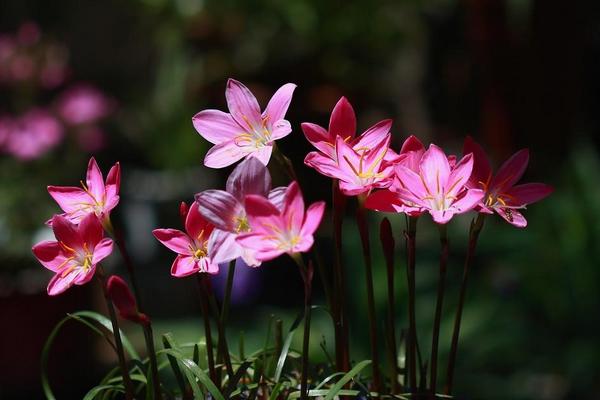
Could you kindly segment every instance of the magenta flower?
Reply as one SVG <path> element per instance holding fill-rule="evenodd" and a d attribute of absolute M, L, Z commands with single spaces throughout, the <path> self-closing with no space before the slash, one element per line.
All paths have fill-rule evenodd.
<path fill-rule="evenodd" d="M 342 97 L 334 107 L 330 118 L 329 131 L 313 123 L 305 123 L 301 125 L 306 137 L 319 151 L 309 153 L 304 160 L 305 164 L 315 169 L 323 175 L 340 180 L 340 188 L 345 195 L 357 195 L 369 191 L 374 188 L 385 187 L 390 184 L 390 177 L 393 171 L 393 163 L 398 161 L 398 155 L 389 148 L 390 138 L 391 120 L 383 120 L 373 126 L 356 138 L 356 118 L 353 108 L 346 98 Z"/>
<path fill-rule="evenodd" d="M 511 224 L 522 229 L 527 225 L 527 221 L 518 209 L 525 209 L 527 205 L 541 200 L 553 192 L 553 187 L 540 183 L 534 183 L 515 185 L 523 175 L 527 166 L 529 158 L 529 153 L 527 149 L 519 150 L 500 167 L 495 176 L 492 176 L 492 171 L 487 157 L 481 146 L 470 137 L 466 137 L 464 145 L 464 152 L 473 153 L 474 163 L 473 174 L 467 184 L 469 187 L 482 189 L 486 194 L 477 207 L 480 212 L 491 214 L 495 212 Z"/>
<path fill-rule="evenodd" d="M 185 223 L 185 227 L 186 233 L 175 229 L 155 229 L 153 232 L 154 236 L 165 246 L 174 252 L 178 254 L 172 265 L 171 271 L 171 275 L 175 277 L 183 277 L 191 275 L 195 273 L 203 273 L 216 274 L 220 271 L 217 263 L 213 261 L 212 256 L 218 249 L 211 234 L 212 234 L 215 226 L 203 218 L 199 211 L 197 202 L 189 208 Z"/>
<path fill-rule="evenodd" d="M 193 125 L 199 134 L 214 145 L 206 154 L 204 162 L 205 166 L 213 168 L 221 168 L 232 164 L 243 158 L 254 157 L 260 160 L 266 166 L 270 158 L 275 140 L 285 137 L 291 132 L 291 124 L 284 118 L 290 103 L 296 85 L 289 83 L 279 88 L 268 103 L 265 111 L 261 113 L 259 105 L 255 97 L 245 85 L 233 79 L 228 79 L 225 94 L 230 114 L 217 110 L 205 110 L 198 113 L 193 117 Z"/>
<path fill-rule="evenodd" d="M 2 131 L 4 151 L 23 161 L 27 161 L 39 158 L 57 146 L 63 140 L 64 134 L 63 128 L 58 121 L 48 112 L 42 109 L 35 108 L 15 119 L 5 117 L 0 120 L 0 131 Z"/>
<path fill-rule="evenodd" d="M 402 186 L 395 189 L 400 200 L 407 206 L 429 212 L 436 223 L 445 224 L 456 214 L 464 213 L 476 207 L 485 194 L 482 190 L 469 188 L 466 185 L 471 175 L 473 167 L 473 157 L 471 153 L 461 159 L 452 169 L 444 152 L 438 147 L 432 144 L 424 154 L 420 162 L 418 173 L 403 165 L 396 166 L 396 174 Z"/>
<path fill-rule="evenodd" d="M 266 198 L 258 195 L 246 195 L 245 204 L 251 229 L 250 233 L 239 235 L 235 240 L 243 246 L 254 250 L 256 259 L 260 261 L 266 261 L 271 260 L 285 253 L 290 254 L 309 251 L 314 241 L 313 235 L 320 223 L 324 213 L 325 203 L 321 201 L 312 204 L 305 210 L 304 201 L 297 182 L 293 181 L 285 192 L 283 203 L 283 209 L 280 209 Z"/>
<path fill-rule="evenodd" d="M 271 190 L 271 177 L 266 167 L 255 158 L 247 158 L 234 169 L 228 178 L 225 191 L 221 190 L 207 190 L 197 194 L 195 198 L 201 214 L 217 228 L 214 234 L 221 250 L 215 257 L 215 261 L 220 264 L 240 257 L 247 265 L 255 267 L 261 264 L 254 256 L 252 250 L 243 248 L 234 240 L 239 234 L 249 232 L 250 228 L 244 203 L 245 197 L 251 194 L 266 197 L 278 207 L 282 209 L 283 199 L 286 188 L 280 187 Z"/>
<path fill-rule="evenodd" d="M 84 84 L 79 84 L 66 90 L 61 96 L 58 101 L 57 108 L 59 114 L 66 123 L 72 125 L 77 125 L 93 123 L 105 117 L 111 113 L 114 108 L 113 101 L 109 99 L 106 95 L 96 88 L 90 85 Z"/>
<path fill-rule="evenodd" d="M 103 176 L 96 161 L 92 156 L 89 161 L 87 170 L 86 183 L 81 182 L 81 188 L 77 187 L 48 186 L 48 192 L 58 204 L 65 213 L 63 215 L 73 222 L 77 223 L 90 213 L 95 214 L 103 222 L 109 218 L 110 212 L 119 203 L 120 173 L 120 165 L 118 162 L 110 169 L 105 184 Z"/>
<path fill-rule="evenodd" d="M 31 250 L 42 265 L 56 274 L 50 281 L 46 291 L 52 296 L 62 293 L 73 285 L 82 285 L 90 281 L 94 274 L 98 263 L 111 254 L 113 243 L 111 239 L 103 237 L 104 230 L 98 218 L 93 214 L 89 214 L 77 225 L 60 215 L 52 217 L 52 228 L 57 241 L 44 241 L 35 245 Z"/>

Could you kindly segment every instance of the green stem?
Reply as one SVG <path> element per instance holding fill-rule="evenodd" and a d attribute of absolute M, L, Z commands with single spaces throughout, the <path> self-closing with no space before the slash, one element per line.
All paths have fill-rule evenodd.
<path fill-rule="evenodd" d="M 366 282 L 368 306 L 369 330 L 372 362 L 373 382 L 373 390 L 379 393 L 381 388 L 381 378 L 379 365 L 379 361 L 377 337 L 377 327 L 374 294 L 372 264 L 368 225 L 366 218 L 366 210 L 363 197 L 359 197 L 356 218 L 362 246 L 366 277 Z"/>
<path fill-rule="evenodd" d="M 306 267 L 300 253 L 295 253 L 290 256 L 297 263 L 304 285 L 304 330 L 302 352 L 302 359 L 301 390 L 301 396 L 302 400 L 308 400 L 308 369 L 309 363 L 308 359 L 310 335 L 311 309 L 311 303 L 312 281 L 313 270 L 312 263 L 309 262 L 309 268 Z"/>
<path fill-rule="evenodd" d="M 230 262 L 228 271 L 225 291 L 223 301 L 221 312 L 221 322 L 225 328 L 226 326 L 230 307 L 231 297 L 235 271 L 236 263 L 235 259 Z"/>
<path fill-rule="evenodd" d="M 150 323 L 146 323 L 148 324 L 143 324 L 144 334 L 150 363 L 151 373 L 153 381 L 154 395 L 154 399 L 158 400 L 162 399 L 162 396 L 160 386 L 160 382 L 158 372 L 158 365 L 155 350 L 153 334 L 152 327 Z"/>
<path fill-rule="evenodd" d="M 127 400 L 134 400 L 134 393 L 132 384 L 127 366 L 126 360 L 116 313 L 107 289 L 107 279 L 102 267 L 98 264 L 97 274 L 99 278 L 102 289 L 111 320 L 116 349 L 125 389 L 125 395 Z"/>
<path fill-rule="evenodd" d="M 406 238 L 407 252 L 408 307 L 409 329 L 407 344 L 407 354 L 408 368 L 407 370 L 409 382 L 409 390 L 414 393 L 417 389 L 416 356 L 417 341 L 415 307 L 415 278 L 416 246 L 416 230 L 418 217 L 408 217 L 408 228 L 405 234 Z"/>
<path fill-rule="evenodd" d="M 485 214 L 479 213 L 476 220 L 471 223 L 469 237 L 469 243 L 464 266 L 462 281 L 460 289 L 458 306 L 456 314 L 448 363 L 445 394 L 452 394 L 453 382 L 460 330 L 462 315 L 465 299 L 468 279 L 468 275 L 477 244 L 478 238 L 483 226 Z"/>
<path fill-rule="evenodd" d="M 205 338 L 209 373 L 211 379 L 215 385 L 219 386 L 219 380 L 217 376 L 213 351 L 212 333 L 211 330 L 209 306 L 209 296 L 203 282 L 202 274 L 196 274 L 201 300 L 201 310 L 204 323 Z"/>
<path fill-rule="evenodd" d="M 430 368 L 430 390 L 433 395 L 435 395 L 437 388 L 437 373 L 438 357 L 439 335 L 443 305 L 448 256 L 448 245 L 447 228 L 445 224 L 438 225 L 440 237 L 441 251 L 440 258 L 439 277 L 437 297 L 434 320 L 432 340 Z"/>
<path fill-rule="evenodd" d="M 390 373 L 392 394 L 398 393 L 399 389 L 398 380 L 397 348 L 395 328 L 395 311 L 394 280 L 394 250 L 393 237 L 391 237 L 392 242 L 391 247 L 388 252 L 384 245 L 384 254 L 386 265 L 387 280 L 388 314 L 387 333 L 389 340 L 389 355 Z M 389 225 L 389 221 L 385 220 L 387 224 Z"/>

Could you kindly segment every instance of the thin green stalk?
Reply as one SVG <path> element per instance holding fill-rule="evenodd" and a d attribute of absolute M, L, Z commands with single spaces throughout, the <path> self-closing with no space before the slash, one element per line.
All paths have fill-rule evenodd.
<path fill-rule="evenodd" d="M 209 375 L 214 384 L 219 388 L 220 383 L 216 373 L 214 356 L 213 351 L 212 333 L 210 321 L 209 302 L 209 297 L 203 282 L 202 274 L 196 274 L 200 295 L 201 310 L 204 324 L 205 337 Z"/>
<path fill-rule="evenodd" d="M 313 269 L 311 261 L 308 265 L 308 269 L 305 265 L 301 253 L 295 253 L 291 255 L 293 260 L 297 263 L 304 285 L 304 330 L 302 354 L 301 393 L 302 400 L 308 400 L 308 358 L 310 334 L 311 310 L 311 299 L 312 285 Z"/>
<path fill-rule="evenodd" d="M 117 316 L 107 289 L 107 279 L 102 267 L 98 264 L 97 275 L 101 284 L 104 296 L 111 320 L 117 353 L 125 390 L 125 395 L 127 400 L 133 400 L 134 394 L 132 383 L 130 378 L 121 337 Z"/>
<path fill-rule="evenodd" d="M 371 351 L 373 379 L 373 390 L 378 393 L 381 389 L 381 377 L 380 373 L 378 349 L 377 327 L 374 294 L 372 264 L 369 235 L 368 224 L 366 218 L 366 209 L 364 206 L 364 197 L 359 197 L 356 218 L 362 246 L 365 267 L 368 307 L 369 329 Z"/>
<path fill-rule="evenodd" d="M 417 389 L 417 377 L 416 358 L 417 338 L 416 327 L 415 304 L 415 278 L 416 248 L 416 230 L 418 217 L 408 217 L 408 227 L 405 233 L 407 250 L 408 309 L 409 323 L 409 330 L 407 342 L 407 351 L 408 369 L 407 371 L 409 383 L 409 391 L 414 393 Z"/>
<path fill-rule="evenodd" d="M 430 390 L 433 395 L 435 395 L 437 388 L 437 373 L 438 357 L 439 335 L 443 305 L 448 256 L 448 245 L 447 228 L 445 224 L 438 225 L 440 237 L 441 251 L 440 256 L 439 277 L 437 297 L 434 320 L 432 340 L 430 368 Z"/>
<path fill-rule="evenodd" d="M 221 322 L 225 328 L 227 322 L 230 306 L 232 290 L 234 279 L 235 270 L 236 264 L 236 260 L 232 260 L 229 265 L 229 266 L 225 291 L 223 301 L 221 312 Z"/>
<path fill-rule="evenodd" d="M 162 400 L 162 395 L 160 387 L 160 382 L 158 372 L 158 366 L 155 349 L 154 342 L 152 327 L 150 322 L 146 323 L 148 324 L 143 324 L 144 335 L 149 358 L 154 391 L 154 399 L 158 400 Z"/>
<path fill-rule="evenodd" d="M 455 318 L 454 326 L 447 370 L 447 375 L 445 393 L 449 395 L 452 393 L 454 375 L 460 329 L 468 279 L 468 275 L 472 261 L 474 256 L 479 235 L 483 227 L 485 214 L 479 213 L 476 220 L 472 221 L 470 228 L 468 248 L 464 266 L 462 281 L 460 289 L 458 306 Z"/>

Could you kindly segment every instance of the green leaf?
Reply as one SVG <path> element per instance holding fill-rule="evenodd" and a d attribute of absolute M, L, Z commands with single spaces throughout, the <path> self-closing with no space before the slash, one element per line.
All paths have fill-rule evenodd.
<path fill-rule="evenodd" d="M 182 395 L 185 395 L 186 391 L 186 387 L 182 373 L 176 358 L 170 355 L 167 355 L 170 364 L 177 382 L 180 388 Z M 179 350 L 179 348 L 173 337 L 171 333 L 166 333 L 162 335 L 163 345 L 165 349 L 172 349 Z"/>
<path fill-rule="evenodd" d="M 56 337 L 66 322 L 74 320 L 86 326 L 109 342 L 114 350 L 114 346 L 110 340 L 109 336 L 96 327 L 90 320 L 99 324 L 112 334 L 112 325 L 109 319 L 98 313 L 90 311 L 79 311 L 71 314 L 67 314 L 53 329 L 47 339 L 42 350 L 41 359 L 41 381 L 44 394 L 48 400 L 56 400 L 51 388 L 46 371 L 50 351 Z M 124 334 L 120 331 L 124 348 L 128 351 L 131 357 L 139 359 L 139 356 L 133 348 L 131 344 Z"/>
<path fill-rule="evenodd" d="M 324 400 L 332 400 L 345 385 L 364 368 L 371 363 L 371 360 L 363 360 L 356 365 L 339 380 L 328 392 Z"/>
<path fill-rule="evenodd" d="M 92 400 L 96 398 L 96 396 L 100 394 L 101 392 L 110 390 L 113 391 L 117 391 L 123 393 L 124 393 L 124 387 L 121 385 L 101 385 L 93 388 L 87 393 L 83 399 L 84 400 Z"/>
<path fill-rule="evenodd" d="M 251 361 L 247 361 L 243 363 L 242 363 L 232 378 L 229 382 L 224 394 L 225 399 L 226 398 L 230 398 L 230 394 L 235 390 L 238 383 L 252 363 Z"/>
<path fill-rule="evenodd" d="M 330 381 L 334 378 L 338 376 L 341 376 L 345 374 L 344 372 L 337 372 L 329 376 L 322 381 L 321 381 L 319 385 L 315 387 L 315 390 L 319 390 L 320 389 Z"/>
<path fill-rule="evenodd" d="M 271 392 L 268 400 L 276 400 L 278 397 L 284 385 L 284 383 L 282 382 L 277 382 L 275 386 L 273 388 Z"/>
<path fill-rule="evenodd" d="M 275 372 L 274 379 L 275 382 L 279 382 L 283 369 L 289 350 L 295 331 L 303 319 L 305 313 L 301 312 L 293 323 L 285 340 L 282 349 L 281 353 L 278 360 Z"/>

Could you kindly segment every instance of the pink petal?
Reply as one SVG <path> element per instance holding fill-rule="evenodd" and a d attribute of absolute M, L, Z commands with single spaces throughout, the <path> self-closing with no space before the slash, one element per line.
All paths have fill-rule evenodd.
<path fill-rule="evenodd" d="M 77 278 L 79 270 L 75 269 L 62 278 L 61 273 L 58 273 L 52 277 L 47 287 L 47 291 L 50 296 L 54 296 L 62 293 L 68 289 L 73 285 L 74 281 Z"/>
<path fill-rule="evenodd" d="M 98 218 L 95 214 L 91 213 L 82 219 L 78 227 L 78 234 L 83 242 L 87 244 L 87 246 L 94 247 L 102 239 L 104 234 L 104 230 Z"/>
<path fill-rule="evenodd" d="M 63 250 L 59 243 L 55 241 L 43 241 L 33 246 L 32 251 L 40 263 L 46 268 L 52 271 L 57 272 L 62 269 L 65 265 L 66 258 L 63 252 Z"/>
<path fill-rule="evenodd" d="M 331 158 L 335 157 L 335 139 L 331 139 L 327 130 L 318 125 L 310 123 L 302 123 L 301 127 L 307 140 L 316 148 Z"/>
<path fill-rule="evenodd" d="M 330 119 L 329 126 L 329 134 L 330 138 L 334 138 L 339 135 L 342 139 L 347 140 L 354 137 L 356 133 L 356 118 L 354 110 L 352 106 L 346 97 L 341 97 L 333 108 Z"/>
<path fill-rule="evenodd" d="M 284 207 L 282 215 L 288 225 L 288 230 L 294 232 L 299 232 L 303 224 L 305 210 L 303 197 L 297 182 L 293 181 L 287 188 L 284 199 Z"/>
<path fill-rule="evenodd" d="M 188 276 L 198 272 L 200 269 L 200 267 L 194 258 L 190 256 L 178 255 L 174 261 L 171 268 L 171 275 L 179 278 Z"/>
<path fill-rule="evenodd" d="M 237 145 L 233 139 L 229 141 L 223 142 L 212 147 L 207 153 L 204 160 L 204 165 L 210 168 L 222 168 L 231 165 L 247 155 L 248 151 L 244 148 Z"/>
<path fill-rule="evenodd" d="M 280 214 L 279 210 L 271 203 L 265 198 L 261 196 L 255 195 L 248 195 L 245 199 L 245 209 L 249 217 L 266 217 Z M 290 188 L 286 189 L 286 194 L 284 202 L 284 209 L 287 205 L 288 199 L 287 194 Z"/>
<path fill-rule="evenodd" d="M 95 273 L 96 267 L 95 265 L 92 265 L 90 269 L 87 272 L 82 269 L 79 272 L 75 278 L 73 282 L 76 285 L 83 285 L 89 282 L 93 277 Z"/>
<path fill-rule="evenodd" d="M 200 135 L 212 144 L 217 144 L 231 140 L 241 133 L 247 130 L 246 123 L 243 128 L 236 122 L 230 114 L 217 110 L 208 109 L 210 110 L 204 110 L 198 113 L 192 118 L 193 126 Z"/>
<path fill-rule="evenodd" d="M 255 97 L 247 87 L 240 82 L 230 78 L 227 83 L 225 94 L 229 110 L 232 116 L 238 124 L 246 129 L 252 129 L 255 127 L 262 125 L 262 118 L 259 105 Z"/>
<path fill-rule="evenodd" d="M 277 241 L 270 239 L 266 239 L 264 235 L 251 233 L 249 234 L 240 235 L 235 239 L 242 247 L 255 250 L 253 254 L 257 261 L 267 261 L 276 258 L 285 252 L 278 248 L 279 243 Z"/>
<path fill-rule="evenodd" d="M 265 233 L 273 234 L 275 230 L 284 231 L 286 230 L 280 216 L 280 211 L 271 203 L 266 198 L 255 195 L 247 195 L 245 202 L 245 208 L 250 226 L 253 232 L 267 232 Z"/>
<path fill-rule="evenodd" d="M 467 212 L 475 208 L 482 200 L 485 194 L 484 190 L 476 189 L 468 189 L 462 197 L 456 201 L 452 203 L 450 208 L 454 210 L 454 212 L 458 214 Z"/>
<path fill-rule="evenodd" d="M 205 257 L 200 261 L 202 265 L 202 270 L 209 274 L 214 275 L 219 273 L 219 264 L 218 264 L 211 259 Z"/>
<path fill-rule="evenodd" d="M 91 157 L 88 164 L 87 174 L 86 178 L 87 188 L 89 192 L 96 200 L 100 201 L 104 199 L 105 191 L 104 179 L 99 167 L 94 157 Z"/>
<path fill-rule="evenodd" d="M 490 185 L 493 191 L 503 192 L 515 184 L 522 176 L 528 164 L 529 158 L 529 151 L 526 149 L 522 149 L 516 153 L 503 164 L 497 172 Z"/>
<path fill-rule="evenodd" d="M 392 119 L 387 119 L 379 122 L 374 125 L 368 129 L 362 134 L 352 143 L 352 147 L 356 149 L 363 147 L 370 148 L 377 147 L 382 142 L 386 140 L 390 132 L 392 124 Z"/>
<path fill-rule="evenodd" d="M 410 169 L 401 165 L 397 165 L 395 169 L 396 176 L 400 186 L 414 194 L 417 198 L 422 199 L 429 196 L 427 189 L 424 185 L 423 179 L 417 173 Z"/>
<path fill-rule="evenodd" d="M 348 182 L 340 179 L 339 186 L 342 193 L 346 196 L 356 196 L 360 194 L 364 193 L 370 190 L 370 187 L 362 184 L 358 184 L 353 182 Z"/>
<path fill-rule="evenodd" d="M 59 242 L 62 242 L 69 247 L 75 249 L 79 249 L 83 247 L 82 239 L 79 233 L 77 226 L 69 221 L 64 217 L 60 215 L 57 215 L 52 218 L 52 227 L 55 236 Z"/>
<path fill-rule="evenodd" d="M 226 191 L 232 195 L 242 204 L 247 194 L 257 194 L 266 196 L 271 186 L 271 177 L 268 170 L 264 164 L 254 157 L 250 157 L 243 161 L 238 165 L 234 169 L 227 179 L 226 187 Z"/>
<path fill-rule="evenodd" d="M 425 148 L 421 141 L 415 136 L 414 135 L 410 135 L 404 142 L 401 148 L 401 149 L 400 153 L 402 154 L 410 152 L 425 152 Z"/>
<path fill-rule="evenodd" d="M 191 255 L 192 253 L 191 247 L 193 243 L 188 235 L 178 230 L 174 229 L 154 229 L 153 233 L 157 240 L 158 240 L 164 245 L 168 248 L 176 253 L 183 255 Z"/>
<path fill-rule="evenodd" d="M 274 123 L 271 132 L 271 139 L 273 140 L 277 140 L 282 138 L 288 135 L 292 130 L 290 122 L 286 120 L 281 119 Z"/>
<path fill-rule="evenodd" d="M 232 231 L 236 228 L 235 223 L 235 218 L 243 212 L 243 205 L 231 194 L 221 190 L 207 190 L 200 193 L 196 194 L 195 198 L 200 212 L 205 218 L 218 228 L 227 231 Z"/>
<path fill-rule="evenodd" d="M 100 262 L 111 254 L 113 249 L 113 241 L 109 238 L 103 238 L 95 247 L 93 253 L 92 264 L 95 265 Z"/>
<path fill-rule="evenodd" d="M 469 180 L 471 176 L 472 171 L 473 167 L 473 158 L 472 154 L 468 154 L 468 155 L 464 157 L 456 164 L 449 177 L 447 182 L 444 185 L 444 190 L 447 196 L 454 196 L 462 191 Z"/>
<path fill-rule="evenodd" d="M 308 153 L 304 161 L 305 165 L 315 169 L 318 172 L 325 176 L 333 178 L 337 178 L 342 176 L 345 177 L 346 173 L 341 171 L 340 167 L 335 161 L 330 158 L 325 156 L 318 152 L 313 152 Z"/>
<path fill-rule="evenodd" d="M 120 172 L 120 164 L 118 161 L 109 171 L 106 181 L 105 206 L 105 210 L 108 211 L 112 210 L 119 202 L 119 196 L 118 196 L 120 188 L 121 173 Z"/>
<path fill-rule="evenodd" d="M 523 228 L 527 226 L 527 221 L 522 214 L 518 211 L 514 209 L 507 208 L 501 207 L 493 208 L 501 217 L 514 226 L 519 228 Z"/>
<path fill-rule="evenodd" d="M 67 213 L 81 212 L 83 206 L 94 202 L 91 198 L 90 195 L 81 188 L 77 187 L 48 186 L 47 190 L 51 196 L 58 204 L 61 209 Z"/>
<path fill-rule="evenodd" d="M 265 110 L 264 117 L 268 118 L 270 121 L 275 122 L 284 118 L 290 104 L 292 97 L 294 91 L 297 86 L 291 83 L 287 83 L 278 89 L 269 101 Z"/>
<path fill-rule="evenodd" d="M 448 160 L 445 154 L 438 146 L 431 144 L 428 150 L 423 155 L 420 165 L 420 174 L 423 178 L 428 190 L 430 194 L 441 193 L 443 184 L 447 181 L 450 174 L 450 168 Z"/>
<path fill-rule="evenodd" d="M 312 235 L 310 235 L 302 237 L 300 242 L 294 246 L 293 251 L 294 253 L 307 252 L 311 249 L 314 243 L 314 238 Z"/>
<path fill-rule="evenodd" d="M 551 194 L 554 189 L 548 185 L 540 183 L 531 183 L 527 184 L 523 184 L 512 187 L 504 193 L 507 196 L 502 198 L 510 205 L 519 207 L 539 201 Z"/>
<path fill-rule="evenodd" d="M 449 210 L 431 210 L 429 211 L 434 221 L 439 224 L 445 224 L 450 221 L 450 219 L 454 216 L 455 212 L 451 209 L 447 209 Z"/>
<path fill-rule="evenodd" d="M 199 202 L 194 202 L 190 207 L 186 219 L 185 224 L 185 228 L 188 235 L 193 238 L 198 238 L 202 232 L 204 238 L 207 238 L 213 230 L 214 226 L 209 223 L 202 215 L 199 209 Z"/>
<path fill-rule="evenodd" d="M 281 211 L 283 210 L 284 204 L 285 194 L 288 188 L 284 186 L 280 186 L 269 191 L 268 196 L 268 200 L 274 205 Z"/>
<path fill-rule="evenodd" d="M 210 236 L 207 246 L 208 253 L 214 263 L 224 263 L 235 259 L 241 256 L 242 250 L 238 243 L 235 240 L 238 234 L 224 231 L 219 229 L 215 229 Z"/>
<path fill-rule="evenodd" d="M 325 201 L 321 201 L 311 204 L 306 211 L 306 213 L 302 227 L 301 236 L 313 235 L 317 229 L 321 222 L 324 214 L 325 208 Z"/>
<path fill-rule="evenodd" d="M 463 152 L 464 155 L 471 153 L 473 154 L 473 162 L 474 160 L 472 175 L 470 181 L 471 186 L 475 188 L 483 188 L 482 184 L 489 185 L 492 173 L 491 167 L 487 156 L 482 147 L 469 136 L 467 136 L 464 141 Z"/>
<path fill-rule="evenodd" d="M 253 157 L 257 159 L 263 164 L 266 166 L 269 162 L 272 152 L 273 148 L 272 145 L 267 145 L 265 146 L 260 148 L 250 153 L 250 157 Z"/>

